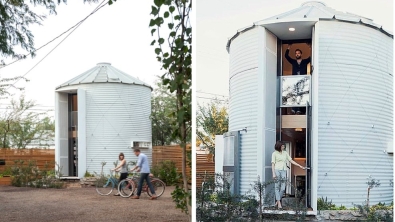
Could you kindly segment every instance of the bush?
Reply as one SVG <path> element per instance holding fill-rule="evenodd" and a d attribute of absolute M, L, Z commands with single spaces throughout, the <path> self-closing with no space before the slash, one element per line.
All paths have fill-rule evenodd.
<path fill-rule="evenodd" d="M 40 188 L 45 187 L 63 188 L 64 183 L 59 180 L 61 176 L 60 172 L 61 170 L 58 165 L 58 171 L 51 167 L 52 169 L 49 168 L 49 163 L 46 163 L 43 168 L 44 169 L 39 169 L 34 161 L 29 161 L 27 165 L 24 165 L 24 160 L 14 160 L 15 165 L 11 169 L 11 177 L 12 175 L 11 184 L 14 186 L 20 187 L 24 186 Z"/>
<path fill-rule="evenodd" d="M 329 202 L 326 196 L 325 199 L 322 197 L 317 200 L 317 209 L 320 210 L 336 210 L 336 205 L 332 203 L 332 200 L 330 201 Z"/>
<path fill-rule="evenodd" d="M 153 173 L 155 177 L 157 177 L 159 178 L 168 185 L 175 185 L 179 183 L 182 177 L 180 173 L 177 173 L 177 169 L 175 163 L 175 162 L 167 160 L 161 162 L 160 163 L 152 168 L 151 173 Z"/>
<path fill-rule="evenodd" d="M 368 208 L 367 204 L 357 205 L 354 206 L 359 209 L 360 213 L 364 215 L 366 217 L 367 221 L 379 221 L 392 222 L 393 220 L 393 202 L 389 205 L 385 205 L 385 203 L 379 203 Z"/>

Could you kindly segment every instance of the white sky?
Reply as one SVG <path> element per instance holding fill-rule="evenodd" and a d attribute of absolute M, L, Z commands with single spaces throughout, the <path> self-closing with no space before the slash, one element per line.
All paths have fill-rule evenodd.
<path fill-rule="evenodd" d="M 197 102 L 201 104 L 209 102 L 211 98 L 217 97 L 211 94 L 225 95 L 225 97 L 217 96 L 218 99 L 227 99 L 229 87 L 228 77 L 229 75 L 229 56 L 226 50 L 226 43 L 229 38 L 236 34 L 237 30 L 251 25 L 255 22 L 260 20 L 286 12 L 301 6 L 306 0 L 221 0 L 200 0 L 195 4 L 197 5 L 196 14 L 197 35 L 195 39 L 197 52 L 194 61 L 196 64 L 196 78 Z M 377 24 L 382 25 L 384 29 L 388 30 L 393 33 L 393 0 L 322 0 L 327 6 L 338 11 L 348 12 L 372 19 Z"/>
<path fill-rule="evenodd" d="M 25 93 L 28 99 L 34 99 L 39 105 L 38 109 L 54 109 L 55 97 L 55 87 L 88 70 L 101 62 L 109 62 L 115 67 L 134 77 L 138 78 L 153 87 L 158 75 L 165 73 L 160 70 L 160 63 L 156 60 L 155 47 L 149 45 L 153 39 L 150 33 L 149 22 L 151 18 L 150 12 L 153 1 L 141 1 L 119 0 L 112 5 L 104 7 L 90 17 L 47 57 L 25 77 L 31 82 L 19 81 L 16 86 L 26 86 Z M 61 4 L 57 9 L 58 15 L 49 15 L 42 26 L 35 26 L 31 28 L 35 39 L 35 48 L 39 47 L 68 29 L 84 18 L 96 8 L 99 4 L 83 4 L 83 0 L 69 0 L 67 5 Z M 27 59 L 13 64 L 0 70 L 0 77 L 22 76 L 35 65 L 67 35 L 67 34 L 38 52 L 34 59 Z M 0 108 L 10 102 L 1 99 Z"/>

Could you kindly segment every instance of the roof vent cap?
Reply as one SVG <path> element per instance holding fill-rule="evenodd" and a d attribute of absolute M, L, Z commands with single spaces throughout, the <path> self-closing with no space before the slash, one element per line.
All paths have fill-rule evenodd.
<path fill-rule="evenodd" d="M 111 63 L 105 62 L 100 62 L 102 63 L 97 63 L 98 66 L 111 66 Z"/>
<path fill-rule="evenodd" d="M 301 7 L 302 6 L 315 6 L 319 7 L 326 6 L 325 3 L 318 1 L 307 1 L 309 2 L 302 3 Z"/>

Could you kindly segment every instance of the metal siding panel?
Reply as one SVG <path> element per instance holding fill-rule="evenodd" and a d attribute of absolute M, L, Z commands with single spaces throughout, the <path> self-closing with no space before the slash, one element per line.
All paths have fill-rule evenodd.
<path fill-rule="evenodd" d="M 257 45 L 258 37 L 258 29 L 256 28 L 247 32 L 243 33 L 237 38 L 232 43 L 230 54 L 230 78 L 237 74 L 248 69 L 257 68 L 258 64 L 258 49 Z"/>
<path fill-rule="evenodd" d="M 272 92 L 276 90 L 277 77 L 276 68 L 277 59 L 276 56 L 276 44 L 277 38 L 263 29 L 255 28 L 239 36 L 232 44 L 230 50 L 230 94 L 229 117 L 229 131 L 236 131 L 247 127 L 248 133 L 241 132 L 240 141 L 240 193 L 243 194 L 250 190 L 254 181 L 257 181 L 258 172 L 264 172 L 261 176 L 261 181 L 266 174 L 264 169 L 266 157 L 272 153 L 275 140 L 275 132 L 276 98 L 272 96 Z M 263 140 L 263 142 L 258 148 L 258 140 Z M 267 115 L 262 118 L 258 117 L 264 113 Z M 261 148 L 265 152 L 258 152 Z M 259 91 L 260 84 L 263 90 Z M 259 103 L 265 103 L 260 107 Z M 265 156 L 258 157 L 257 154 Z M 264 59 L 263 62 L 258 59 Z M 265 43 L 262 42 L 266 39 Z"/>
<path fill-rule="evenodd" d="M 240 137 L 240 193 L 243 194 L 251 189 L 252 181 L 256 181 L 257 177 L 257 141 L 258 93 L 258 70 L 259 42 L 264 40 L 259 38 L 259 30 L 256 28 L 240 35 L 232 44 L 230 51 L 230 94 L 229 117 L 229 131 L 236 131 L 247 127 L 249 132 L 241 132 Z"/>
<path fill-rule="evenodd" d="M 266 50 L 265 71 L 264 76 L 265 80 L 264 91 L 265 102 L 264 106 L 265 112 L 265 117 L 264 128 L 265 136 L 264 147 L 261 148 L 265 150 L 264 153 L 264 166 L 266 169 L 265 177 L 265 181 L 272 180 L 271 163 L 271 157 L 274 150 L 274 145 L 276 141 L 276 96 L 274 92 L 278 91 L 277 86 L 277 37 L 267 31 L 266 36 Z"/>
<path fill-rule="evenodd" d="M 77 176 L 81 178 L 83 177 L 85 172 L 86 172 L 86 148 L 87 150 L 86 143 L 86 94 L 84 90 L 82 89 L 78 89 L 77 91 L 78 113 L 78 166 L 78 172 Z"/>
<path fill-rule="evenodd" d="M 393 155 L 389 155 L 384 152 L 387 142 L 393 140 L 393 43 L 393 39 L 380 32 L 362 25 L 340 22 L 320 21 L 319 42 L 319 79 L 318 96 L 318 197 L 328 197 L 337 205 L 342 204 L 349 208 L 354 204 L 360 204 L 366 200 L 367 190 L 367 179 L 370 175 L 381 182 L 381 186 L 371 191 L 370 202 L 374 204 L 380 201 L 388 203 L 393 200 L 393 190 L 389 183 L 393 178 Z"/>
<path fill-rule="evenodd" d="M 62 93 L 56 92 L 55 96 L 56 100 L 56 118 L 55 125 L 56 123 L 55 138 L 56 143 L 55 146 L 56 160 L 59 165 L 61 172 L 64 176 L 68 176 L 68 96 L 66 93 Z"/>

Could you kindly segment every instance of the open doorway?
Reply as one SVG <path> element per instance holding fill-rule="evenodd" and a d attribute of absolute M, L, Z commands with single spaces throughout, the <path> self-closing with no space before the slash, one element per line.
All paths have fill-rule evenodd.
<path fill-rule="evenodd" d="M 281 137 L 286 146 L 286 150 L 293 160 L 302 166 L 306 166 L 306 128 L 283 128 Z M 294 167 L 292 164 L 288 164 L 287 177 L 288 182 L 293 186 L 287 186 L 286 191 L 286 196 L 293 197 L 299 196 L 303 196 L 306 194 L 305 189 L 306 176 L 306 172 L 298 167 Z M 298 193 L 297 195 L 296 189 Z"/>
<path fill-rule="evenodd" d="M 68 158 L 68 167 L 69 165 L 68 172 L 69 170 L 68 176 L 78 176 L 78 105 L 77 94 L 69 94 L 68 97 L 68 107 L 69 113 L 68 117 L 69 121 L 69 125 L 68 129 L 69 133 Z"/>
<path fill-rule="evenodd" d="M 311 57 L 312 53 L 311 44 L 311 38 L 306 40 L 294 40 L 282 41 L 281 46 L 281 62 L 282 60 L 281 72 L 282 76 L 290 76 L 311 75 L 313 70 L 311 63 Z M 283 110 L 282 115 L 306 115 L 306 107 L 288 107 Z"/>

